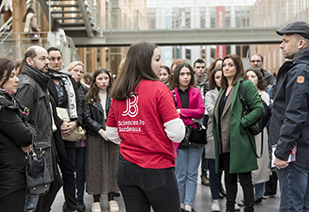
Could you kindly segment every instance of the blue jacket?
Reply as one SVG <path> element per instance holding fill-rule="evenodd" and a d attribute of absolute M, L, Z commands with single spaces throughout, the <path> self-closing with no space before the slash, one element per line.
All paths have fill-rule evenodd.
<path fill-rule="evenodd" d="M 296 54 L 292 61 L 288 61 L 282 65 L 278 73 L 278 79 L 276 89 L 276 93 L 273 106 L 273 111 L 271 119 L 270 127 L 269 140 L 271 144 L 277 144 L 275 155 L 277 158 L 282 160 L 287 161 L 290 151 L 296 143 L 297 149 L 295 165 L 308 171 L 309 171 L 309 159 L 308 155 L 309 149 L 309 88 L 309 48 L 305 48 Z"/>

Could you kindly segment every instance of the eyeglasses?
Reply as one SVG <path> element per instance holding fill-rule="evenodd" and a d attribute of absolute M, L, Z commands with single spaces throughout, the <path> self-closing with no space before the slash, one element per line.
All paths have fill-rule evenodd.
<path fill-rule="evenodd" d="M 259 63 L 262 61 L 260 60 L 252 60 L 249 62 L 256 63 L 254 62 Z"/>
<path fill-rule="evenodd" d="M 53 57 L 50 57 L 49 60 L 53 62 L 56 60 L 59 61 L 63 60 L 62 59 L 62 57 L 56 57 L 58 58 Z"/>

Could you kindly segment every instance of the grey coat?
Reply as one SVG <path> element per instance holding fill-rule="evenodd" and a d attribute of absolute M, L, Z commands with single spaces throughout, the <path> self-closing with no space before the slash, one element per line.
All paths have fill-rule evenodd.
<path fill-rule="evenodd" d="M 213 134 L 212 134 L 213 116 L 212 118 L 215 103 L 219 92 L 217 88 L 214 89 L 209 91 L 208 91 L 205 96 L 205 107 L 209 115 L 207 133 L 207 140 L 208 142 L 206 146 L 205 147 L 205 157 L 209 159 L 215 159 L 215 150 Z"/>

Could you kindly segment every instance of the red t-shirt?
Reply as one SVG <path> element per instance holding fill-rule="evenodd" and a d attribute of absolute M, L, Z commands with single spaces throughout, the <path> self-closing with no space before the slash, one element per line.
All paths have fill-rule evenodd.
<path fill-rule="evenodd" d="M 107 127 L 117 127 L 120 139 L 122 140 L 120 144 L 120 152 L 125 159 L 143 168 L 158 169 L 173 167 L 175 165 L 174 160 L 176 158 L 176 154 L 173 143 L 166 135 L 163 124 L 174 119 L 179 118 L 179 116 L 175 108 L 175 104 L 169 90 L 165 84 L 159 81 L 142 80 L 136 90 L 137 96 L 134 96 L 129 99 L 120 101 L 116 100 L 112 100 L 111 106 L 107 122 Z"/>

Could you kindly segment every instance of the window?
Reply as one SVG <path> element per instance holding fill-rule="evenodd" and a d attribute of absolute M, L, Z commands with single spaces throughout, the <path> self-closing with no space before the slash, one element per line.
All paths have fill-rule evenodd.
<path fill-rule="evenodd" d="M 210 10 L 210 27 L 212 28 L 216 28 L 216 7 L 211 7 Z"/>
<path fill-rule="evenodd" d="M 210 53 L 211 61 L 215 60 L 216 58 L 216 47 L 217 46 L 214 45 L 210 46 L 211 50 L 210 48 Z"/>
<path fill-rule="evenodd" d="M 173 49 L 173 53 L 172 51 L 173 55 L 172 54 L 173 58 L 173 59 L 177 59 L 180 58 L 179 52 L 180 48 L 180 46 L 175 46 Z"/>
<path fill-rule="evenodd" d="M 205 46 L 201 46 L 201 57 L 202 59 L 206 59 L 206 51 Z"/>
<path fill-rule="evenodd" d="M 248 58 L 249 56 L 249 46 L 247 45 L 237 45 L 236 48 L 236 54 L 240 56 L 242 58 Z"/>
<path fill-rule="evenodd" d="M 186 47 L 185 54 L 186 52 L 186 58 L 187 60 L 191 60 L 191 47 Z"/>
<path fill-rule="evenodd" d="M 229 45 L 224 46 L 226 47 L 226 55 L 231 54 L 231 46 Z"/>
<path fill-rule="evenodd" d="M 227 28 L 231 27 L 231 14 L 230 7 L 225 7 L 225 27 Z"/>
<path fill-rule="evenodd" d="M 201 7 L 200 10 L 200 28 L 206 28 L 205 15 L 205 7 Z"/>
<path fill-rule="evenodd" d="M 185 12 L 185 26 L 186 28 L 190 28 L 191 26 L 191 21 L 190 12 Z"/>

